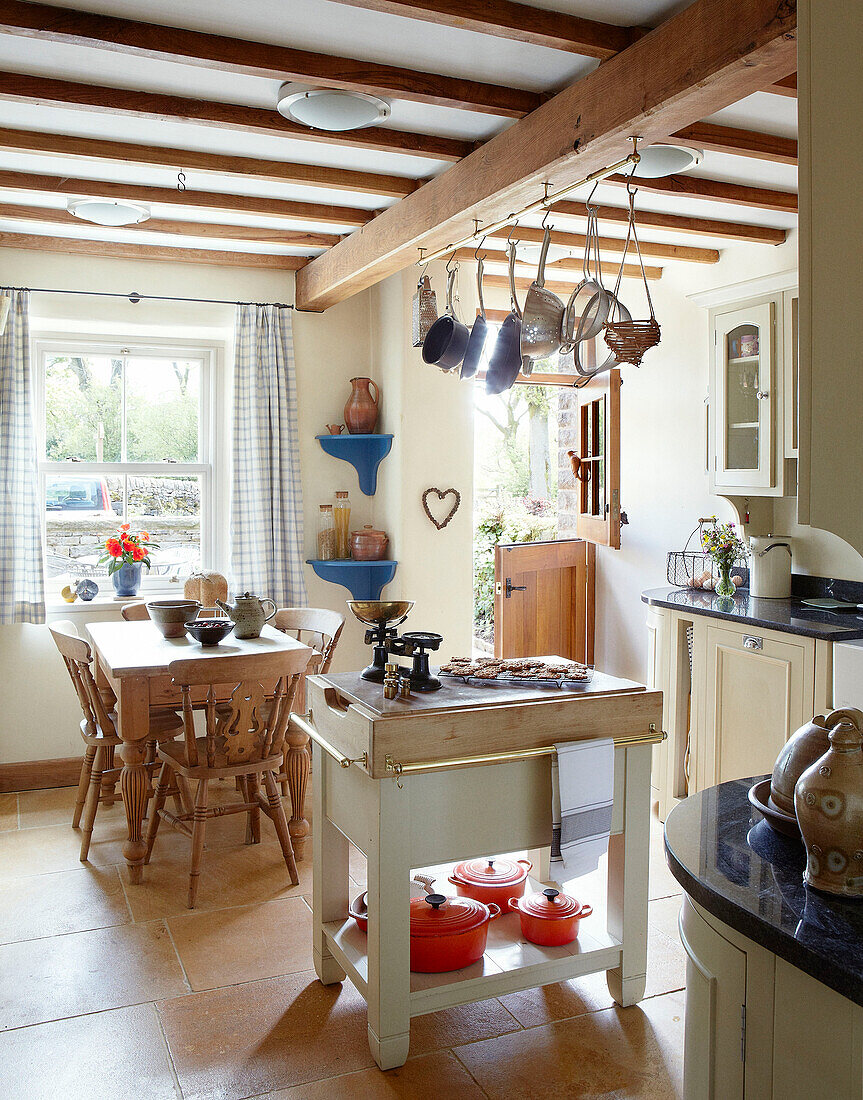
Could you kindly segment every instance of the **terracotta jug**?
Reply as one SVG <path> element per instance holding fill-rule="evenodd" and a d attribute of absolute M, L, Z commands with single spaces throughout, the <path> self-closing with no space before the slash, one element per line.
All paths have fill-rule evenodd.
<path fill-rule="evenodd" d="M 370 434 L 374 432 L 378 417 L 379 407 L 379 390 L 376 384 L 370 378 L 359 377 L 351 379 L 352 389 L 351 394 L 344 408 L 344 418 L 349 434 Z M 371 386 L 374 390 L 374 398 L 369 390 Z"/>
<path fill-rule="evenodd" d="M 863 897 L 863 735 L 852 721 L 843 718 L 829 733 L 829 750 L 802 774 L 795 789 L 795 808 L 807 855 L 804 881 L 810 886 L 829 893 L 852 897 Z"/>

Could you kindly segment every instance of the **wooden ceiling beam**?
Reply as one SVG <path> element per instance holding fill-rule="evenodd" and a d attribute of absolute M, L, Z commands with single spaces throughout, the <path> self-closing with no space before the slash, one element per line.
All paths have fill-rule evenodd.
<path fill-rule="evenodd" d="M 59 194 L 69 197 L 117 198 L 135 202 L 152 203 L 183 209 L 206 209 L 226 213 L 252 214 L 355 228 L 367 224 L 374 216 L 374 212 L 358 208 L 226 193 L 205 192 L 188 189 L 182 193 L 176 188 L 150 186 L 85 178 L 0 170 L 0 193 L 11 190 L 40 193 Z"/>
<path fill-rule="evenodd" d="M 745 157 L 793 166 L 797 166 L 797 140 L 790 138 L 699 121 L 671 135 L 672 140 L 709 151 Z"/>
<path fill-rule="evenodd" d="M 668 259 L 685 260 L 698 263 L 713 264 L 719 261 L 719 252 L 715 249 L 663 243 L 640 240 L 641 250 L 645 256 Z M 587 238 L 582 234 L 562 232 L 555 229 L 552 235 L 552 243 L 582 251 L 585 247 Z M 505 243 L 510 239 L 510 230 L 506 229 L 490 234 L 483 246 L 483 251 L 505 252 Z M 541 243 L 543 239 L 543 230 L 520 225 L 512 234 L 512 240 L 534 243 Z M 600 251 L 622 253 L 625 241 L 622 237 L 603 237 L 599 238 Z"/>
<path fill-rule="evenodd" d="M 341 4 L 373 11 L 410 18 L 442 26 L 475 32 L 605 60 L 617 53 L 645 34 L 646 30 L 635 27 L 625 27 L 594 21 L 563 13 L 504 0 L 337 0 Z"/>
<path fill-rule="evenodd" d="M 123 54 L 193 65 L 215 70 L 370 93 L 393 98 L 508 117 L 521 117 L 536 108 L 545 98 L 539 93 L 368 61 L 319 54 L 270 43 L 252 41 L 17 0 L 0 0 L 0 32 L 28 37 L 99 48 Z"/>
<path fill-rule="evenodd" d="M 798 197 L 796 193 L 755 186 L 738 184 L 686 175 L 674 175 L 653 179 L 636 176 L 636 184 L 639 190 L 677 197 L 695 198 L 765 210 L 796 214 L 798 209 Z M 621 175 L 613 175 L 603 182 L 618 185 L 626 185 L 628 177 Z"/>
<path fill-rule="evenodd" d="M 770 85 L 763 90 L 766 92 L 791 98 L 797 98 L 797 74 L 795 73 L 787 77 Z"/>
<path fill-rule="evenodd" d="M 321 143 L 454 162 L 461 159 L 476 147 L 471 142 L 380 127 L 372 127 L 336 133 L 311 129 L 286 119 L 276 111 L 221 102 L 68 81 L 8 72 L 0 72 L 0 100 L 56 106 L 115 115 L 128 115 L 163 122 L 199 124 L 224 130 Z"/>
<path fill-rule="evenodd" d="M 230 266 L 295 271 L 307 263 L 307 258 L 299 256 L 239 252 L 142 244 L 131 244 L 99 240 L 28 234 L 0 231 L 0 248 L 21 249 L 29 251 L 43 251 L 114 258 L 213 265 L 221 267 Z"/>
<path fill-rule="evenodd" d="M 614 163 L 629 151 L 631 135 L 638 134 L 647 142 L 660 141 L 793 71 L 796 66 L 796 10 L 790 4 L 777 11 L 775 0 L 696 0 L 676 15 L 434 179 L 409 198 L 385 210 L 359 234 L 353 234 L 311 262 L 297 276 L 298 303 L 304 308 L 323 309 L 415 262 L 420 246 L 432 252 L 473 234 L 477 224 L 489 224 L 537 200 L 547 186 L 552 193 Z"/>
<path fill-rule="evenodd" d="M 548 271 L 544 286 L 565 299 L 571 292 L 574 284 L 581 280 L 574 278 L 563 281 L 548 277 Z M 486 274 L 483 281 L 484 288 L 495 290 L 509 290 L 509 282 L 508 275 L 496 274 Z M 624 277 L 630 278 L 641 279 L 641 269 L 637 264 L 633 265 L 626 264 L 624 268 Z M 619 265 L 611 263 L 602 263 L 602 275 L 615 279 L 619 270 Z M 516 275 L 516 290 L 528 290 L 533 280 L 530 276 Z M 662 275 L 662 268 L 650 267 L 645 269 L 649 281 L 659 281 Z"/>
<path fill-rule="evenodd" d="M 79 160 L 83 159 L 152 165 L 177 171 L 182 168 L 187 175 L 187 188 L 194 189 L 195 181 L 188 178 L 190 170 L 253 178 L 266 181 L 324 188 L 401 199 L 421 187 L 421 182 L 403 177 L 362 172 L 320 166 L 162 146 L 155 146 L 0 127 L 0 149 L 46 154 Z"/>
<path fill-rule="evenodd" d="M 122 227 L 123 231 L 146 232 L 155 232 L 178 236 L 258 242 L 311 249 L 329 248 L 341 238 L 336 236 L 287 228 L 283 229 L 204 222 L 181 221 L 156 217 L 133 225 Z M 63 209 L 31 206 L 0 202 L 0 220 L 12 220 L 45 223 L 77 229 L 93 228 L 92 224 L 77 218 Z"/>
<path fill-rule="evenodd" d="M 711 238 L 719 238 L 774 245 L 782 244 L 786 239 L 785 229 L 729 221 L 660 213 L 637 208 L 636 213 L 637 224 L 640 229 L 650 228 Z M 585 203 L 566 200 L 552 206 L 552 213 L 580 218 L 587 218 L 587 207 Z M 602 205 L 599 209 L 599 221 L 626 225 L 629 217 L 628 209 Z"/>

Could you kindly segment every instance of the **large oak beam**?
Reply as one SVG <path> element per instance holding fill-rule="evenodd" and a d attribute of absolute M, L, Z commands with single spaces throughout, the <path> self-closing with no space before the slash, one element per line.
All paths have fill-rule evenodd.
<path fill-rule="evenodd" d="M 455 162 L 473 150 L 475 143 L 379 127 L 371 127 L 337 134 L 308 128 L 284 118 L 276 111 L 221 102 L 68 81 L 0 71 L 0 99 L 19 102 L 51 105 L 115 115 L 128 115 L 159 121 L 194 123 L 225 130 L 365 149 Z"/>
<path fill-rule="evenodd" d="M 363 9 L 416 19 L 442 26 L 466 30 L 597 58 L 604 60 L 621 51 L 646 32 L 640 28 L 619 26 L 513 2 L 509 0 L 337 0 L 342 4 Z"/>
<path fill-rule="evenodd" d="M 790 98 L 797 98 L 797 73 L 776 82 L 763 90 L 769 93 L 779 95 Z"/>
<path fill-rule="evenodd" d="M 655 179 L 636 176 L 635 181 L 639 190 L 678 197 L 695 198 L 765 210 L 796 214 L 798 207 L 797 193 L 749 185 L 743 185 L 688 175 L 673 175 Z M 608 178 L 607 183 L 625 185 L 629 178 L 620 174 Z"/>
<path fill-rule="evenodd" d="M 445 172 L 307 265 L 297 277 L 298 302 L 305 308 L 323 309 L 417 261 L 420 246 L 434 251 L 471 234 L 477 224 L 491 223 L 541 197 L 547 184 L 552 193 L 620 159 L 629 150 L 631 134 L 639 134 L 647 142 L 667 140 L 670 135 L 793 71 L 796 66 L 796 13 L 791 3 L 768 0 L 698 0 Z"/>
<path fill-rule="evenodd" d="M 143 222 L 122 227 L 124 232 L 156 232 L 176 236 L 260 242 L 315 250 L 332 246 L 340 238 L 331 235 L 287 228 L 282 229 L 266 227 L 205 222 L 182 221 L 158 217 L 153 217 Z M 55 224 L 60 230 L 64 226 L 80 231 L 82 225 L 89 229 L 91 225 L 76 218 L 65 210 L 0 202 L 0 219 Z"/>
<path fill-rule="evenodd" d="M 421 185 L 418 181 L 399 176 L 378 174 L 259 158 L 221 154 L 174 147 L 146 145 L 33 131 L 0 128 L 0 149 L 39 153 L 70 158 L 145 164 L 185 171 L 188 175 L 190 169 L 226 175 L 245 177 L 387 197 L 401 198 L 416 191 Z M 187 179 L 187 186 L 194 189 L 195 181 Z"/>
<path fill-rule="evenodd" d="M 367 61 L 325 55 L 277 45 L 211 34 L 17 0 L 0 0 L 0 31 L 41 39 L 101 48 L 124 54 L 181 62 L 217 70 L 359 91 L 446 107 L 459 108 L 508 117 L 520 117 L 537 107 L 543 98 L 538 93 Z M 285 11 L 285 29 L 290 27 L 289 10 Z"/>
<path fill-rule="evenodd" d="M 640 229 L 645 227 L 702 237 L 727 239 L 755 243 L 778 245 L 786 241 L 785 229 L 729 221 L 663 213 L 646 210 L 636 203 L 637 224 Z M 587 207 L 585 203 L 568 200 L 564 200 L 552 206 L 552 213 L 580 218 L 587 218 Z M 603 205 L 599 209 L 599 221 L 625 225 L 629 221 L 628 209 Z"/>
<path fill-rule="evenodd" d="M 307 258 L 298 256 L 239 252 L 142 244 L 131 244 L 92 239 L 34 235 L 0 231 L 0 248 L 23 249 L 29 251 L 43 251 L 90 256 L 213 265 L 221 267 L 230 266 L 296 271 L 307 262 Z"/>
<path fill-rule="evenodd" d="M 789 138 L 700 121 L 676 132 L 672 137 L 676 141 L 710 151 L 796 166 L 797 162 L 797 140 Z"/>
<path fill-rule="evenodd" d="M 154 203 L 183 209 L 212 210 L 222 213 L 251 214 L 349 227 L 362 226 L 372 219 L 374 212 L 358 208 L 245 195 L 187 190 L 130 183 L 120 183 L 89 178 L 50 175 L 0 169 L 0 192 L 13 190 L 64 195 L 68 198 L 81 197 L 117 198 L 135 202 Z"/>

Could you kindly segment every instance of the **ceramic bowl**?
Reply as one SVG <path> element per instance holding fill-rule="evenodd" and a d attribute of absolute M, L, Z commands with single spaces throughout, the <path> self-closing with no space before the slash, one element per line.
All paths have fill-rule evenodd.
<path fill-rule="evenodd" d="M 200 608 L 200 602 L 192 600 L 167 599 L 169 600 L 148 601 L 146 605 L 151 620 L 165 638 L 176 638 L 183 637 L 186 633 L 186 621 L 197 613 Z"/>
<path fill-rule="evenodd" d="M 214 646 L 218 644 L 234 629 L 234 622 L 229 619 L 194 619 L 184 624 L 186 630 L 203 646 Z"/>

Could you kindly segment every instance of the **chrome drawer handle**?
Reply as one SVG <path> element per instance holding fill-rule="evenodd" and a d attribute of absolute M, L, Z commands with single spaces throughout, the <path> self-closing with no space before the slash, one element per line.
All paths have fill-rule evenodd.
<path fill-rule="evenodd" d="M 748 635 L 743 635 L 743 647 L 750 650 L 763 650 L 763 639 L 759 637 Z"/>

